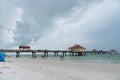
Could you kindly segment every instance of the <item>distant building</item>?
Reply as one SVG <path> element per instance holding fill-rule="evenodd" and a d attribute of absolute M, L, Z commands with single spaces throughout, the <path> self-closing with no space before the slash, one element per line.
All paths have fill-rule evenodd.
<path fill-rule="evenodd" d="M 68 48 L 68 50 L 73 51 L 86 51 L 86 48 L 85 48 L 80 45 L 76 44 L 73 46 Z"/>
<path fill-rule="evenodd" d="M 110 53 L 116 53 L 118 52 L 114 49 L 112 49 L 111 48 Z"/>
<path fill-rule="evenodd" d="M 99 50 L 99 52 L 103 52 L 103 50 Z"/>
<path fill-rule="evenodd" d="M 93 49 L 93 52 L 97 52 L 97 49 Z"/>

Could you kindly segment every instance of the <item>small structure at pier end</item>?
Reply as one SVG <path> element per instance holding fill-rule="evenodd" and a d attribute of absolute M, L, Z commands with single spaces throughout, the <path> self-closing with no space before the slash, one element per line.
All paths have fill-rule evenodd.
<path fill-rule="evenodd" d="M 117 50 L 113 49 L 112 50 L 111 48 L 110 53 L 117 53 Z"/>
<path fill-rule="evenodd" d="M 68 48 L 68 50 L 72 51 L 76 51 L 74 52 L 78 51 L 76 52 L 86 51 L 86 48 L 81 46 L 81 45 L 76 44 L 73 46 Z"/>
<path fill-rule="evenodd" d="M 27 46 L 21 45 L 20 44 L 19 49 L 23 49 L 24 50 L 25 49 L 29 50 L 30 48 L 30 46 Z"/>

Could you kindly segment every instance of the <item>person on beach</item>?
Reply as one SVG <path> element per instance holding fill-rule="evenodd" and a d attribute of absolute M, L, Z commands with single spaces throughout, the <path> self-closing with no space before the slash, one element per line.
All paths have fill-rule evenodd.
<path fill-rule="evenodd" d="M 60 56 L 62 62 L 64 60 L 64 56 Z"/>
<path fill-rule="evenodd" d="M 42 54 L 42 59 L 45 59 L 46 57 L 46 55 L 44 54 Z"/>
<path fill-rule="evenodd" d="M 42 60 L 44 57 L 44 55 L 42 55 Z"/>

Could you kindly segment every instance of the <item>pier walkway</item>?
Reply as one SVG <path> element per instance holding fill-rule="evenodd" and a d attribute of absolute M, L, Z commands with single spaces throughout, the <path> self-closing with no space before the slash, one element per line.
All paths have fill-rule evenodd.
<path fill-rule="evenodd" d="M 47 58 L 49 53 L 54 53 L 54 56 L 59 56 L 57 55 L 62 53 L 62 56 L 67 56 L 65 55 L 70 54 L 70 56 L 81 56 L 91 54 L 97 54 L 95 55 L 99 54 L 97 55 L 102 54 L 110 53 L 110 51 L 77 51 L 63 50 L 39 50 L 25 49 L 0 49 L 0 52 L 5 52 L 9 53 L 14 52 L 16 53 L 16 57 L 20 57 L 20 53 L 24 53 L 22 52 L 26 53 L 24 52 L 28 53 L 32 53 L 32 57 L 37 57 L 36 54 L 36 53 L 40 53 L 41 51 Z"/>

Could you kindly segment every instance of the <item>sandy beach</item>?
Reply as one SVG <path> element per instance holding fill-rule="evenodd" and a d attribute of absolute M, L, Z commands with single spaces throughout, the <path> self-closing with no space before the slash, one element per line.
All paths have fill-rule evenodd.
<path fill-rule="evenodd" d="M 18 58 L 6 58 L 6 62 L 1 62 L 0 65 L 0 80 L 120 80 L 120 64 L 114 64 L 102 63 L 98 63 L 80 62 L 74 62 L 62 61 L 48 60 L 36 59 Z"/>

